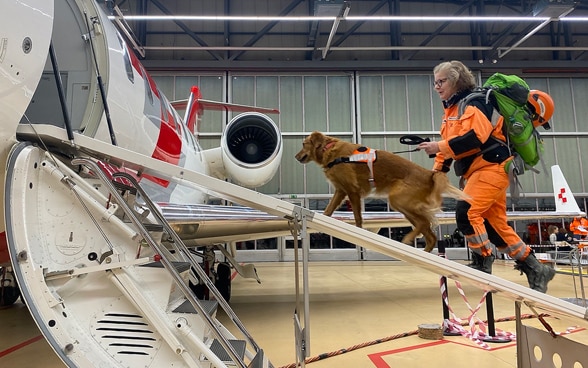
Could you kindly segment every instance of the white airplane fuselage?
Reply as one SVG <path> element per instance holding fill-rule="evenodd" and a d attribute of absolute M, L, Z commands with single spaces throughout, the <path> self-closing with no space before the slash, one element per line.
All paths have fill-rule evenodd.
<path fill-rule="evenodd" d="M 223 179 L 230 179 L 239 184 L 251 187 L 261 186 L 273 177 L 281 161 L 282 145 L 280 133 L 270 118 L 257 112 L 240 114 L 228 123 L 219 148 L 203 151 L 197 141 L 198 116 L 202 111 L 197 100 L 187 107 L 189 119 L 185 122 L 161 91 L 108 18 L 102 3 L 91 0 L 26 0 L 4 4 L 0 17 L 0 123 L 2 127 L 0 135 L 0 160 L 3 165 L 12 146 L 20 139 L 46 144 L 38 141 L 44 126 L 54 126 L 68 131 L 71 146 L 76 144 L 70 134 L 79 134 L 190 170 Z M 210 197 L 207 193 L 182 186 L 161 178 L 134 173 L 154 201 L 187 204 L 206 204 Z M 243 141 L 241 130 L 247 130 L 248 134 L 263 134 L 266 143 L 252 139 L 244 150 L 236 145 L 234 141 Z M 0 263 L 6 263 L 5 244 L 0 249 Z M 244 157 L 248 152 L 264 151 L 264 155 Z M 23 19 L 31 23 L 36 27 L 24 27 Z M 4 236 L 4 221 L 1 222 L 0 235 Z M 50 45 L 56 58 L 51 58 Z M 63 93 L 59 94 L 59 84 Z M 186 91 L 187 99 L 191 91 Z"/>

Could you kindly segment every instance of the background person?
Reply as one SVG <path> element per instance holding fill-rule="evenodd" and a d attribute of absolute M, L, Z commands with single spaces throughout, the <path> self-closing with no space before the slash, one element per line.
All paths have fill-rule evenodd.
<path fill-rule="evenodd" d="M 557 235 L 557 241 L 566 241 L 568 242 L 572 240 L 572 237 L 568 232 L 565 227 L 563 227 L 563 226 L 559 228 Z"/>
<path fill-rule="evenodd" d="M 548 228 L 549 240 L 552 245 L 556 245 L 557 239 L 557 235 L 559 231 L 558 227 L 554 225 L 550 225 Z"/>
<path fill-rule="evenodd" d="M 436 154 L 433 170 L 448 172 L 453 161 L 455 173 L 465 182 L 464 191 L 472 199 L 456 202 L 456 220 L 458 229 L 464 234 L 468 245 L 479 261 L 474 267 L 490 274 L 494 256 L 492 249 L 492 244 L 515 260 L 517 264 L 515 268 L 526 274 L 529 287 L 540 292 L 546 292 L 548 282 L 555 276 L 555 270 L 543 264 L 537 260 L 531 248 L 523 242 L 513 229 L 507 224 L 506 209 L 506 191 L 510 182 L 504 165 L 512 159 L 502 128 L 502 117 L 495 126 L 490 121 L 494 108 L 482 99 L 473 99 L 460 116 L 458 110 L 459 102 L 472 92 L 476 85 L 474 76 L 464 64 L 458 61 L 442 62 L 434 68 L 434 88 L 441 98 L 444 109 L 444 116 L 440 130 L 441 140 L 437 142 L 423 142 L 417 146 L 429 155 Z"/>
<path fill-rule="evenodd" d="M 572 231 L 573 235 L 573 239 L 578 241 L 586 239 L 586 238 L 588 234 L 588 220 L 584 217 L 574 217 L 574 218 L 570 225 L 570 230 Z"/>

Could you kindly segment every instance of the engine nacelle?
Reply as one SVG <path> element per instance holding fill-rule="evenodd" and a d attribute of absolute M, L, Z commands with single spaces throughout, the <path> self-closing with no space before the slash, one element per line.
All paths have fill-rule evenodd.
<path fill-rule="evenodd" d="M 250 187 L 258 187 L 268 182 L 275 174 L 280 164 L 283 150 L 283 143 L 280 131 L 272 119 L 261 113 L 253 112 L 240 114 L 231 120 L 221 138 L 221 144 L 222 160 L 226 176 L 239 185 Z"/>

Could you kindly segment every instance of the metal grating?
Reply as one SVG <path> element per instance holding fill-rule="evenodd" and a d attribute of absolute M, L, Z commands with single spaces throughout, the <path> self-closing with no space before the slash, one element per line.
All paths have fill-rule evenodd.
<path fill-rule="evenodd" d="M 226 362 L 232 362 L 232 359 L 217 339 L 214 339 L 210 349 L 221 361 Z M 243 360 L 245 354 L 246 342 L 242 340 L 228 340 L 231 345 Z"/>
<path fill-rule="evenodd" d="M 208 300 L 197 300 L 201 304 L 210 317 L 216 312 L 218 305 L 218 301 Z M 185 300 L 180 306 L 173 310 L 174 313 L 197 313 L 197 312 L 190 302 L 189 300 Z"/>

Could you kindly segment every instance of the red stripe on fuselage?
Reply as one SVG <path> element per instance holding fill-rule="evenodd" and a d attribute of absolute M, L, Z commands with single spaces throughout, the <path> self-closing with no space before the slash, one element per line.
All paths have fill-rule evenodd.
<path fill-rule="evenodd" d="M 176 165 L 178 165 L 180 161 L 182 147 L 181 132 L 182 127 L 176 119 L 171 106 L 165 98 L 160 93 L 155 82 L 149 74 L 144 68 L 132 50 L 128 50 L 131 59 L 131 63 L 133 67 L 141 77 L 146 79 L 153 95 L 158 98 L 160 105 L 160 126 L 159 135 L 153 152 L 151 157 Z M 165 187 L 169 185 L 169 181 L 147 175 L 143 176 Z"/>
<path fill-rule="evenodd" d="M 10 259 L 9 255 L 7 242 L 6 237 L 6 233 L 1 231 L 0 236 L 0 265 L 9 264 L 10 264 Z"/>

